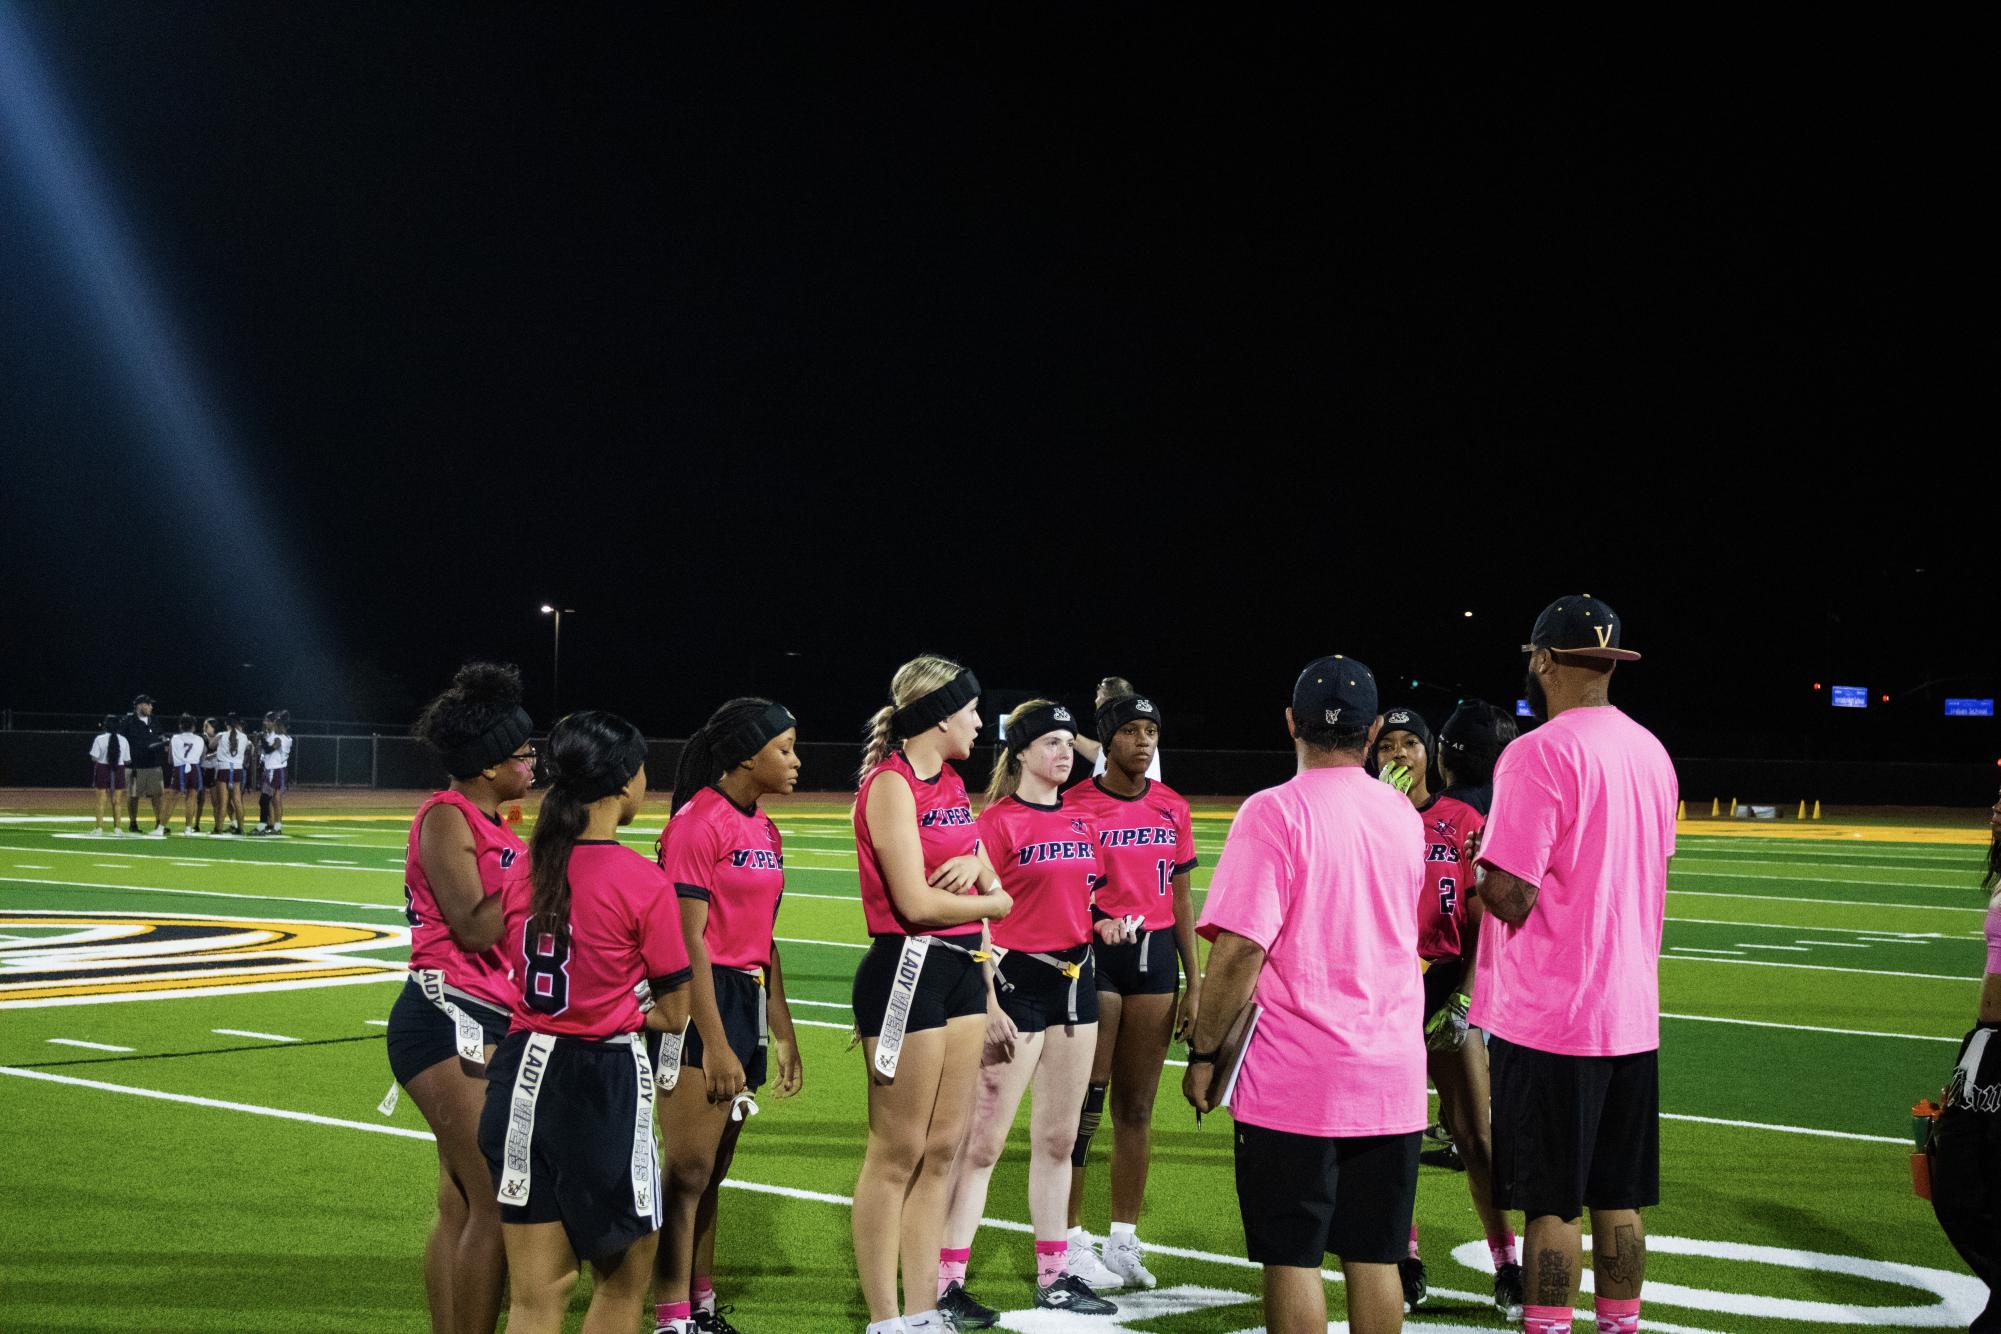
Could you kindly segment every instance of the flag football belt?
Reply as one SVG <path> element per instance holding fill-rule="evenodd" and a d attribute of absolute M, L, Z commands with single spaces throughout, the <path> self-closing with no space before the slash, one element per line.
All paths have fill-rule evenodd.
<path fill-rule="evenodd" d="M 553 1034 L 530 1034 L 511 1090 L 501 1178 L 495 1195 L 499 1203 L 526 1206 L 532 1191 L 532 1147 L 537 1104 L 548 1075 L 552 1053 L 562 1039 Z M 637 1088 L 634 1115 L 630 1177 L 635 1211 L 641 1215 L 651 1215 L 656 1184 L 653 1168 L 652 1121 L 655 1081 L 641 1033 L 621 1034 L 600 1045 L 628 1047 L 632 1055 Z"/>
<path fill-rule="evenodd" d="M 991 947 L 992 956 L 997 965 L 995 977 L 1005 990 L 1013 991 L 1013 985 L 1002 978 L 998 970 L 998 964 L 1008 953 L 1015 953 L 1042 963 L 1054 969 L 1068 981 L 1066 1004 L 1067 1024 L 1073 1025 L 1078 1022 L 1077 1001 L 1081 977 L 1082 963 L 1091 957 L 1088 947 L 1082 959 L 1072 962 L 1054 954 L 1017 950 L 1011 951 L 996 945 Z"/>
<path fill-rule="evenodd" d="M 964 954 L 975 963 L 983 963 L 994 957 L 984 949 L 971 949 L 944 938 L 931 936 L 909 936 L 904 938 L 897 962 L 873 1061 L 873 1068 L 885 1079 L 894 1079 L 917 987 L 928 952 L 934 944 Z"/>
<path fill-rule="evenodd" d="M 659 1061 L 654 1073 L 656 1087 L 670 1092 L 677 1086 L 686 1034 L 693 1022 L 692 1017 L 679 1033 L 663 1034 L 660 1042 Z M 732 969 L 752 977 L 758 984 L 757 1027 L 758 1047 L 768 1047 L 768 994 L 763 967 Z"/>
<path fill-rule="evenodd" d="M 486 1065 L 484 1027 L 459 1007 L 454 998 L 463 995 L 446 987 L 442 970 L 436 969 L 411 970 L 409 975 L 425 998 L 443 1013 L 454 1027 L 456 1052 L 461 1060 L 482 1069 Z M 377 1111 L 384 1116 L 392 1115 L 400 1099 L 400 1085 L 393 1080 Z"/>

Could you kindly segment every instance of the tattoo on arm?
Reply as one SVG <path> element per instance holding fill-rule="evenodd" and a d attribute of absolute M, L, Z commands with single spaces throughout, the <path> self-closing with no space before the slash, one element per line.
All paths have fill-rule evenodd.
<path fill-rule="evenodd" d="M 1477 883 L 1477 892 L 1485 907 L 1508 925 L 1519 925 L 1526 920 L 1538 897 L 1538 888 L 1496 867 L 1488 865 Z"/>
<path fill-rule="evenodd" d="M 1540 1252 L 1536 1280 L 1536 1305 L 1569 1307 L 1575 1287 L 1574 1277 L 1568 1257 L 1556 1249 L 1545 1249 Z"/>

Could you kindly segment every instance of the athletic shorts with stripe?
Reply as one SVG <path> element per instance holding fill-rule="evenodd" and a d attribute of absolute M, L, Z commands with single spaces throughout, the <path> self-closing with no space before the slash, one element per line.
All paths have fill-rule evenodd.
<path fill-rule="evenodd" d="M 980 948 L 982 938 L 978 931 L 933 938 L 920 973 L 905 1031 L 911 1033 L 944 1026 L 949 1019 L 985 1013 L 987 989 L 981 968 L 966 951 Z M 876 936 L 854 975 L 851 998 L 857 1029 L 863 1037 L 880 1037 L 905 937 L 898 935 Z"/>

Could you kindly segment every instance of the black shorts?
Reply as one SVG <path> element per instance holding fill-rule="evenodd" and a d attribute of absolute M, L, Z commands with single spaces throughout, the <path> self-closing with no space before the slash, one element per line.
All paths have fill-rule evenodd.
<path fill-rule="evenodd" d="M 1496 1036 L 1490 1039 L 1493 1154 L 1493 1204 L 1501 1210 L 1520 1209 L 1530 1218 L 1550 1214 L 1567 1221 L 1576 1219 L 1583 1209 L 1637 1209 L 1659 1203 L 1659 1115 L 1657 1051 L 1610 1057 L 1567 1056 L 1518 1045 Z"/>
<path fill-rule="evenodd" d="M 1461 988 L 1465 975 L 1465 963 L 1462 956 L 1447 956 L 1432 961 L 1422 977 L 1424 992 L 1424 1017 L 1426 1021 L 1448 1002 L 1451 996 Z"/>
<path fill-rule="evenodd" d="M 764 1001 L 765 989 L 754 976 L 731 967 L 713 966 L 714 985 L 719 1013 L 730 1049 L 744 1068 L 747 1088 L 754 1090 L 762 1086 L 767 1077 L 767 1054 Z M 683 1041 L 680 1063 L 682 1069 L 703 1069 L 703 1046 L 697 1025 L 690 1023 Z"/>
<path fill-rule="evenodd" d="M 387 1029 L 387 1055 L 395 1081 L 407 1088 L 414 1077 L 438 1063 L 454 1059 L 457 1055 L 456 1034 L 452 1020 L 426 998 L 414 979 L 409 979 L 399 993 L 389 1017 Z M 463 1012 L 480 1023 L 489 1045 L 498 1045 L 507 1035 L 511 1016 L 455 991 L 448 997 Z"/>
<path fill-rule="evenodd" d="M 1173 926 L 1141 932 L 1140 939 L 1128 944 L 1106 945 L 1100 942 L 1095 945 L 1097 989 L 1124 996 L 1164 994 L 1171 995 L 1178 991 L 1179 961 Z"/>
<path fill-rule="evenodd" d="M 636 1061 L 633 1043 L 624 1039 L 601 1042 L 575 1038 L 555 1038 L 537 1078 L 520 1079 L 531 1034 L 515 1031 L 495 1051 L 478 1136 L 500 1199 L 503 1224 L 561 1222 L 576 1255 L 589 1261 L 610 1258 L 661 1227 L 661 1177 L 653 1126 L 654 1088 L 651 1063 Z M 535 1092 L 528 1148 L 529 1185 L 523 1199 L 507 1199 L 506 1154 L 517 1085 Z"/>
<path fill-rule="evenodd" d="M 911 1033 L 944 1026 L 951 1018 L 985 1014 L 987 994 L 983 972 L 966 951 L 981 948 L 981 934 L 973 932 L 935 938 L 923 964 L 905 1031 Z M 864 1037 L 880 1037 L 905 936 L 877 936 L 855 972 L 850 994 L 858 1032 Z M 961 948 L 947 948 L 945 940 Z"/>
<path fill-rule="evenodd" d="M 1097 1023 L 1099 1014 L 1092 945 L 1082 944 L 1065 951 L 1048 951 L 1049 955 L 1081 966 L 1075 992 L 1075 1019 L 1070 1018 L 1071 982 L 1056 968 L 1021 951 L 1008 951 L 999 967 L 999 979 L 1012 984 L 1012 990 L 996 985 L 998 1002 L 1022 1033 L 1042 1032 L 1051 1027 Z"/>
<path fill-rule="evenodd" d="M 1259 1264 L 1319 1269 L 1326 1254 L 1361 1263 L 1394 1263 L 1406 1257 L 1416 1184 L 1421 1133 L 1326 1139 L 1239 1123 L 1235 1126 L 1235 1174 L 1248 1258 Z"/>

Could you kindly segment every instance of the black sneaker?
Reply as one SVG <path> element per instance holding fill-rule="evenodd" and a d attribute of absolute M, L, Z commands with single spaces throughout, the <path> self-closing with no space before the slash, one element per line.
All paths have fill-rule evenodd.
<path fill-rule="evenodd" d="M 1102 1315 L 1115 1314 L 1118 1308 L 1115 1304 L 1099 1296 L 1081 1279 L 1065 1272 L 1048 1286 L 1038 1286 L 1036 1290 L 1036 1306 L 1040 1308 L 1068 1311 L 1086 1315 Z"/>
<path fill-rule="evenodd" d="M 1416 1257 L 1409 1257 L 1397 1262 L 1401 1280 L 1406 1313 L 1413 1311 L 1424 1302 L 1428 1293 L 1426 1270 L 1423 1261 Z"/>
<path fill-rule="evenodd" d="M 1442 1148 L 1424 1150 L 1418 1155 L 1421 1164 L 1453 1171 L 1465 1171 L 1465 1164 L 1456 1147 L 1457 1146 L 1448 1140 Z"/>
<path fill-rule="evenodd" d="M 1523 1318 L 1524 1292 L 1521 1267 L 1516 1263 L 1508 1263 L 1500 1266 L 1496 1272 L 1494 1284 L 1494 1302 L 1496 1311 L 1507 1321 L 1518 1322 Z"/>
<path fill-rule="evenodd" d="M 937 1299 L 937 1308 L 951 1323 L 954 1329 L 990 1329 L 998 1322 L 999 1314 L 996 1310 L 986 1307 L 968 1294 L 960 1283 L 955 1279 Z"/>
<path fill-rule="evenodd" d="M 733 1305 L 722 1305 L 711 1311 L 697 1309 L 692 1314 L 694 1329 L 702 1334 L 741 1334 L 732 1323 L 727 1320 L 726 1315 L 734 1309 Z"/>

